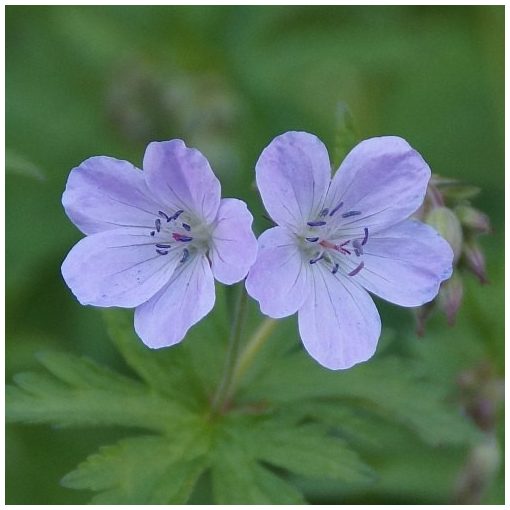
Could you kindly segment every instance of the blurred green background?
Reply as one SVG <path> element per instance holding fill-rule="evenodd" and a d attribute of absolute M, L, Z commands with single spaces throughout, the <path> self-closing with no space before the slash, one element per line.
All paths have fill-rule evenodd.
<path fill-rule="evenodd" d="M 49 347 L 86 354 L 101 362 L 122 367 L 97 310 L 79 306 L 60 278 L 60 264 L 69 249 L 81 236 L 64 214 L 60 199 L 70 169 L 91 155 L 111 155 L 140 165 L 146 143 L 178 137 L 205 153 L 223 184 L 223 195 L 245 198 L 254 214 L 257 233 L 269 227 L 252 183 L 257 156 L 275 135 L 288 130 L 304 130 L 317 134 L 332 151 L 335 134 L 335 113 L 339 100 L 349 104 L 361 138 L 391 133 L 406 138 L 426 159 L 435 172 L 480 186 L 483 190 L 475 205 L 490 215 L 494 232 L 482 241 L 488 260 L 489 286 L 480 287 L 472 277 L 466 277 L 466 299 L 455 328 L 445 332 L 445 320 L 435 316 L 424 339 L 417 340 L 410 312 L 380 303 L 384 324 L 392 334 L 393 348 L 425 357 L 429 368 L 457 397 L 456 377 L 485 363 L 493 378 L 503 378 L 503 348 L 504 74 L 504 7 L 6 7 L 6 150 L 6 281 L 7 307 L 6 372 L 9 381 L 14 373 L 35 367 L 34 353 Z M 19 425 L 7 427 L 7 504 L 43 504 L 84 503 L 90 494 L 63 489 L 57 482 L 98 446 L 122 436 L 114 430 L 74 431 Z M 370 459 L 382 477 L 372 489 L 356 491 L 318 483 L 304 488 L 312 502 L 435 503 L 448 501 L 456 478 L 465 464 L 468 452 L 432 449 L 392 431 L 380 431 L 388 447 Z M 503 503 L 502 472 L 488 488 L 483 502 Z"/>

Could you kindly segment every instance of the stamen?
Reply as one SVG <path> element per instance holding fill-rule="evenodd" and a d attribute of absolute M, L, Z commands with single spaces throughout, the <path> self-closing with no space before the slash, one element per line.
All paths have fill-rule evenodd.
<path fill-rule="evenodd" d="M 361 243 L 358 239 L 357 239 L 352 242 L 356 256 L 358 256 L 358 257 L 363 254 L 363 249 Z"/>
<path fill-rule="evenodd" d="M 337 263 L 335 263 L 335 265 L 332 271 L 332 274 L 336 274 L 339 268 L 339 264 Z"/>
<path fill-rule="evenodd" d="M 361 243 L 362 246 L 366 244 L 368 240 L 368 228 L 365 227 L 364 230 L 364 237 Z"/>
<path fill-rule="evenodd" d="M 324 209 L 320 212 L 319 217 L 324 217 L 328 215 L 329 211 L 329 210 L 330 209 L 326 208 Z"/>
<path fill-rule="evenodd" d="M 189 232 L 191 230 L 191 226 L 189 224 L 183 223 L 182 222 L 182 227 L 187 231 Z"/>
<path fill-rule="evenodd" d="M 172 220 L 177 220 L 177 218 L 185 211 L 181 210 L 179 210 L 175 213 L 169 219 L 168 217 L 167 222 L 171 221 Z"/>
<path fill-rule="evenodd" d="M 168 222 L 169 222 L 171 218 L 164 212 L 162 211 L 158 211 L 159 216 L 164 219 Z"/>
<path fill-rule="evenodd" d="M 314 264 L 321 260 L 324 257 L 324 253 L 321 253 L 321 254 L 317 256 L 309 261 L 310 264 Z"/>
<path fill-rule="evenodd" d="M 349 211 L 345 213 L 342 214 L 342 218 L 346 218 L 358 215 L 362 214 L 361 213 L 361 211 L 356 211 L 352 210 L 354 211 Z"/>
<path fill-rule="evenodd" d="M 323 226 L 327 224 L 326 223 L 325 221 L 309 221 L 311 222 L 307 222 L 307 225 L 311 227 Z"/>
<path fill-rule="evenodd" d="M 182 253 L 182 256 L 180 260 L 180 263 L 183 263 L 188 259 L 189 255 L 189 250 L 186 248 L 185 247 Z"/>
<path fill-rule="evenodd" d="M 177 233 L 173 233 L 172 236 L 174 240 L 182 242 L 189 242 L 193 240 L 194 239 L 190 236 L 186 236 L 182 234 Z"/>
<path fill-rule="evenodd" d="M 156 252 L 161 255 L 167 255 L 169 252 L 165 250 L 156 249 Z"/>
<path fill-rule="evenodd" d="M 151 231 L 150 234 L 152 236 L 156 235 L 155 234 L 155 231 Z"/>
<path fill-rule="evenodd" d="M 343 201 L 341 201 L 329 214 L 330 217 L 334 215 L 343 205 Z"/>
<path fill-rule="evenodd" d="M 161 221 L 158 217 L 155 221 L 156 232 L 157 231 L 159 234 L 161 227 Z"/>
<path fill-rule="evenodd" d="M 354 270 L 349 273 L 348 272 L 348 276 L 354 276 L 360 272 L 363 268 L 364 266 L 364 262 L 362 261 Z"/>
<path fill-rule="evenodd" d="M 156 247 L 159 248 L 163 249 L 167 249 L 171 248 L 171 245 L 169 244 L 156 244 Z"/>
<path fill-rule="evenodd" d="M 318 241 L 319 239 L 319 237 L 306 237 L 305 239 L 309 242 L 313 243 Z"/>

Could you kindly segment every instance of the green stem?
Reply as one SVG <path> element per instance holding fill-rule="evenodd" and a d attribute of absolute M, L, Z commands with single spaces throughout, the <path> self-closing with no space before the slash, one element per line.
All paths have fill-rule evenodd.
<path fill-rule="evenodd" d="M 229 338 L 223 376 L 212 402 L 212 408 L 213 412 L 219 412 L 224 406 L 230 393 L 231 380 L 233 375 L 240 344 L 242 328 L 246 311 L 247 298 L 247 294 L 244 283 L 242 281 L 233 322 Z"/>
<path fill-rule="evenodd" d="M 226 394 L 226 399 L 229 400 L 235 392 L 239 383 L 254 359 L 257 353 L 269 338 L 277 323 L 276 319 L 266 318 L 261 324 L 249 340 L 246 346 L 238 358 L 234 368 L 230 384 Z"/>

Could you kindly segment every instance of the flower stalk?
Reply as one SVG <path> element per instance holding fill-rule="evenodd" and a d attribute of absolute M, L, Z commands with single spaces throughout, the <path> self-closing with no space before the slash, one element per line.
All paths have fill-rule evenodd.
<path fill-rule="evenodd" d="M 242 334 L 242 330 L 246 313 L 247 297 L 247 293 L 243 282 L 240 289 L 229 338 L 223 375 L 217 390 L 213 398 L 211 407 L 213 412 L 216 413 L 224 409 L 231 391 L 230 389 L 238 355 Z"/>

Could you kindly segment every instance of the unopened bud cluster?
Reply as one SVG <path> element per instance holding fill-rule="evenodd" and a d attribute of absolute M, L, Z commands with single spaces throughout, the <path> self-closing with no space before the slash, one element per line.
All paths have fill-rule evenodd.
<path fill-rule="evenodd" d="M 478 237 L 491 231 L 490 221 L 487 215 L 472 206 L 470 200 L 479 194 L 480 189 L 474 186 L 464 184 L 457 180 L 444 178 L 434 175 L 431 179 L 424 204 L 419 213 L 419 219 L 433 226 L 450 244 L 454 253 L 454 271 L 452 277 L 442 284 L 438 297 L 432 302 L 417 309 L 417 331 L 420 335 L 424 333 L 425 323 L 432 310 L 437 306 L 445 315 L 449 325 L 453 325 L 463 298 L 463 276 L 465 272 L 470 272 L 478 278 L 481 284 L 487 283 L 485 257 L 478 241 Z"/>

